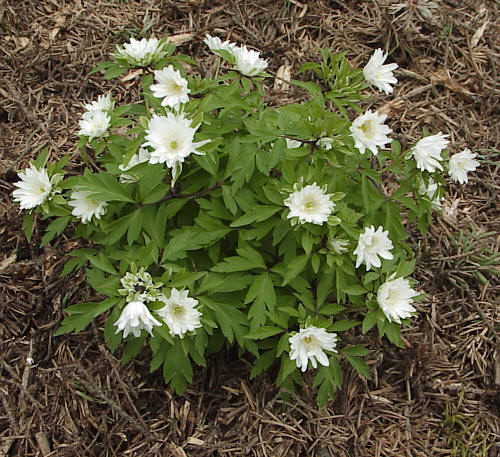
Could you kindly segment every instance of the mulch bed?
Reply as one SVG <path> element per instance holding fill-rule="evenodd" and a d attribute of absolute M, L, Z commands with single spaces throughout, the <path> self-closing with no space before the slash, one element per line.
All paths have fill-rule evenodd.
<path fill-rule="evenodd" d="M 266 0 L 101 1 L 91 0 L 0 0 L 0 254 L 0 456 L 159 456 L 360 457 L 364 456 L 500 456 L 499 393 L 500 380 L 499 311 L 499 251 L 498 70 L 499 56 L 498 1 L 442 0 L 427 16 L 423 0 L 270 1 Z M 86 284 L 82 271 L 61 280 L 60 272 L 75 242 L 63 236 L 46 248 L 38 248 L 46 221 L 39 221 L 31 244 L 27 242 L 21 230 L 22 216 L 10 199 L 17 172 L 48 145 L 51 160 L 70 152 L 70 167 L 79 168 L 79 155 L 75 149 L 77 125 L 83 105 L 109 89 L 120 101 L 134 97 L 134 80 L 120 84 L 103 80 L 100 75 L 86 76 L 89 70 L 132 35 L 174 36 L 183 52 L 196 58 L 205 72 L 213 70 L 213 60 L 201 40 L 206 32 L 260 49 L 274 74 L 282 65 L 291 65 L 292 77 L 303 62 L 317 58 L 317 46 L 345 52 L 353 65 L 363 65 L 377 46 L 391 52 L 390 60 L 400 64 L 394 96 L 378 95 L 362 107 L 387 112 L 394 137 L 405 143 L 420 138 L 423 129 L 450 134 L 453 153 L 468 147 L 481 155 L 482 163 L 466 186 L 449 185 L 442 213 L 424 239 L 415 232 L 411 240 L 420 261 L 415 277 L 427 295 L 412 328 L 403 330 L 405 347 L 399 350 L 383 340 L 372 341 L 369 362 L 373 380 L 363 380 L 345 366 L 343 388 L 325 408 L 318 409 L 309 381 L 285 401 L 273 384 L 272 373 L 248 382 L 250 368 L 230 350 L 209 359 L 208 367 L 195 369 L 194 382 L 181 397 L 167 390 L 159 373 L 149 373 L 147 353 L 124 365 L 104 346 L 101 319 L 80 334 L 52 337 L 62 318 L 65 305 L 99 299 Z M 268 79 L 270 100 L 299 100 L 305 94 L 291 87 L 273 88 L 273 79 Z"/>

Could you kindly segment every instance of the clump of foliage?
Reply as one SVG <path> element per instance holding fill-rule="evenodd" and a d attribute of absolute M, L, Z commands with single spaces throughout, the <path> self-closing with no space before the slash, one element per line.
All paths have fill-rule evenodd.
<path fill-rule="evenodd" d="M 279 106 L 266 105 L 266 62 L 257 52 L 209 36 L 205 41 L 218 58 L 235 68 L 202 78 L 189 56 L 175 54 L 175 46 L 162 40 L 134 40 L 115 51 L 114 60 L 100 64 L 93 72 L 105 71 L 105 78 L 114 78 L 135 67 L 142 68 L 140 100 L 118 107 L 109 93 L 88 105 L 80 123 L 80 148 L 85 166 L 84 174 L 68 176 L 64 170 L 68 156 L 46 166 L 44 153 L 23 172 L 13 196 L 28 213 L 23 227 L 29 238 L 35 213 L 51 220 L 41 244 L 48 244 L 69 226 L 74 227 L 74 237 L 90 241 L 89 247 L 74 250 L 61 275 L 85 267 L 88 283 L 105 297 L 101 302 L 70 305 L 57 334 L 84 330 L 95 317 L 108 312 L 103 336 L 113 352 L 123 342 L 123 362 L 130 360 L 147 344 L 152 352 L 151 371 L 162 368 L 165 381 L 179 394 L 193 378 L 192 364 L 205 365 L 207 356 L 228 346 L 237 345 L 240 356 L 252 359 L 251 378 L 267 370 L 276 360 L 280 365 L 276 383 L 289 389 L 302 382 L 302 372 L 314 368 L 319 404 L 325 404 L 342 384 L 341 360 L 347 361 L 365 378 L 371 375 L 364 359 L 371 347 L 344 343 L 344 333 L 379 335 L 401 347 L 400 329 L 417 312 L 411 303 L 419 295 L 413 288 L 414 281 L 406 279 L 415 269 L 414 251 L 408 241 L 407 225 L 414 222 L 424 234 L 443 194 L 443 152 L 448 142 L 444 134 L 428 135 L 407 151 L 388 137 L 392 130 L 384 124 L 386 116 L 369 110 L 351 121 L 348 114 L 361 111 L 358 103 L 367 97 L 369 83 L 390 94 L 395 64 L 382 65 L 386 57 L 379 49 L 364 70 L 351 68 L 345 56 L 321 49 L 322 62 L 305 64 L 298 74 L 316 73 L 316 81 L 291 81 L 308 92 L 307 101 Z M 184 63 L 196 70 L 186 75 Z"/>

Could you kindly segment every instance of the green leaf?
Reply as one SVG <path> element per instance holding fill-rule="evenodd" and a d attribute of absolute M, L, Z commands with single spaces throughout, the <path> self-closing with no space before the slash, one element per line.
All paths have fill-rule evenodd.
<path fill-rule="evenodd" d="M 325 303 L 320 309 L 320 313 L 327 316 L 332 316 L 338 314 L 344 310 L 346 308 L 343 306 L 339 305 L 335 303 Z"/>
<path fill-rule="evenodd" d="M 134 337 L 129 341 L 125 345 L 122 356 L 122 364 L 126 363 L 130 360 L 138 355 L 147 338 L 147 335 L 142 335 L 138 338 Z"/>
<path fill-rule="evenodd" d="M 294 259 L 287 265 L 284 276 L 284 280 L 282 286 L 287 284 L 296 277 L 297 277 L 307 264 L 308 259 L 306 255 L 300 255 Z"/>
<path fill-rule="evenodd" d="M 166 247 L 163 255 L 162 262 L 166 260 L 176 260 L 184 258 L 187 256 L 187 251 L 197 250 L 203 247 L 207 247 L 226 235 L 231 229 L 226 229 L 214 230 L 210 232 L 196 227 L 186 227 L 176 232 L 170 240 Z"/>
<path fill-rule="evenodd" d="M 328 272 L 322 274 L 316 290 L 317 306 L 321 306 L 325 301 L 328 296 L 332 291 L 333 284 L 334 274 L 333 272 Z"/>
<path fill-rule="evenodd" d="M 228 257 L 223 261 L 219 263 L 212 268 L 211 271 L 225 273 L 240 271 L 245 271 L 250 270 L 256 268 L 266 268 L 260 262 L 256 262 L 253 260 L 236 256 Z"/>
<path fill-rule="evenodd" d="M 295 360 L 291 360 L 287 354 L 281 357 L 281 363 L 279 372 L 277 377 L 276 382 L 278 386 L 282 385 L 291 373 L 295 371 L 297 367 Z"/>
<path fill-rule="evenodd" d="M 363 376 L 368 379 L 371 379 L 371 377 L 367 363 L 362 359 L 358 357 L 352 356 L 344 353 L 344 355 L 348 361 L 352 366 L 355 370 L 359 374 Z"/>
<path fill-rule="evenodd" d="M 247 244 L 242 246 L 235 251 L 241 256 L 252 261 L 257 265 L 262 268 L 266 268 L 265 262 L 261 254 L 257 250 L 250 246 L 250 244 Z"/>
<path fill-rule="evenodd" d="M 92 198 L 99 201 L 115 201 L 134 202 L 134 199 L 130 195 L 123 184 L 121 184 L 110 174 L 103 172 L 96 173 L 98 174 L 85 173 L 83 177 L 85 179 L 79 184 L 83 189 L 92 192 Z"/>
<path fill-rule="evenodd" d="M 121 313 L 120 307 L 116 306 L 111 312 L 108 317 L 103 331 L 104 339 L 111 351 L 114 353 L 120 343 L 122 339 L 122 332 L 117 332 L 117 328 L 114 324 L 118 319 Z"/>
<path fill-rule="evenodd" d="M 33 226 L 34 218 L 34 213 L 29 213 L 24 217 L 22 225 L 22 229 L 25 235 L 28 242 L 31 242 Z"/>
<path fill-rule="evenodd" d="M 246 335 L 245 338 L 253 339 L 258 340 L 267 338 L 278 334 L 283 332 L 284 330 L 280 328 L 272 326 L 264 326 L 262 327 L 261 327 L 257 330 Z"/>
<path fill-rule="evenodd" d="M 267 351 L 260 355 L 260 357 L 256 359 L 252 368 L 250 375 L 250 379 L 252 379 L 269 368 L 272 364 L 276 358 L 276 352 L 273 348 L 272 350 Z"/>
<path fill-rule="evenodd" d="M 230 224 L 231 227 L 238 227 L 250 224 L 254 222 L 259 222 L 263 221 L 267 219 L 273 215 L 278 211 L 282 209 L 281 207 L 272 206 L 266 205 L 261 205 L 255 207 L 252 211 L 240 217 Z"/>
<path fill-rule="evenodd" d="M 384 198 L 380 195 L 378 191 L 373 184 L 366 175 L 366 170 L 365 170 L 362 177 L 361 184 L 362 184 L 361 189 L 365 211 L 369 214 L 375 213 L 382 204 L 384 202 Z"/>
<path fill-rule="evenodd" d="M 302 237 L 302 246 L 307 255 L 311 253 L 314 241 L 314 239 L 312 235 L 308 232 L 303 232 Z"/>
<path fill-rule="evenodd" d="M 309 82 L 305 82 L 296 80 L 292 80 L 291 83 L 295 85 L 305 89 L 308 92 L 314 97 L 320 96 L 322 92 L 321 89 L 318 84 L 315 83 L 310 81 Z"/>
<path fill-rule="evenodd" d="M 99 242 L 103 244 L 113 244 L 117 242 L 125 233 L 129 229 L 131 219 L 134 217 L 134 211 L 114 221 L 110 224 L 103 227 L 106 233 L 106 234 L 101 236 Z"/>
<path fill-rule="evenodd" d="M 97 256 L 89 255 L 87 257 L 91 264 L 97 268 L 105 272 L 109 273 L 113 275 L 117 275 L 117 273 L 115 269 L 108 258 L 101 252 Z"/>
<path fill-rule="evenodd" d="M 344 331 L 349 329 L 355 326 L 361 322 L 355 321 L 345 320 L 341 320 L 336 322 L 330 327 L 329 326 L 329 331 Z"/>
<path fill-rule="evenodd" d="M 132 213 L 132 217 L 130 218 L 128 231 L 127 232 L 127 243 L 131 246 L 137 239 L 141 231 L 143 220 L 142 216 L 143 214 L 142 209 L 138 209 Z"/>
<path fill-rule="evenodd" d="M 370 350 L 361 345 L 354 345 L 356 346 L 352 346 L 341 349 L 341 353 L 345 355 L 361 357 L 365 356 L 369 354 Z"/>
<path fill-rule="evenodd" d="M 174 345 L 170 345 L 167 350 L 163 367 L 163 374 L 166 383 L 169 383 L 176 393 L 176 394 L 181 395 L 184 391 L 187 385 L 187 383 L 192 381 L 193 370 L 189 358 L 185 353 L 181 345 L 177 340 Z"/>
<path fill-rule="evenodd" d="M 74 332 L 79 332 L 86 328 L 93 319 L 106 311 L 116 304 L 120 300 L 117 298 L 109 298 L 99 303 L 82 303 L 65 308 L 65 311 L 70 315 L 63 319 L 61 324 L 54 334 L 54 336 L 59 336 L 63 334 Z"/>
<path fill-rule="evenodd" d="M 289 350 L 289 337 L 290 337 L 288 333 L 284 333 L 280 338 L 280 339 L 277 346 L 276 353 L 276 357 L 279 357 L 285 350 Z"/>
<path fill-rule="evenodd" d="M 158 202 L 164 197 L 165 197 L 170 189 L 170 186 L 169 186 L 165 184 L 160 184 L 153 189 L 152 189 L 150 193 L 143 199 L 142 203 L 146 205 Z"/>
<path fill-rule="evenodd" d="M 41 247 L 47 245 L 56 235 L 60 235 L 64 230 L 67 226 L 72 216 L 63 216 L 55 219 L 47 226 L 46 233 L 43 237 L 41 243 Z"/>
<path fill-rule="evenodd" d="M 248 291 L 247 295 L 245 299 L 245 303 L 249 303 L 257 298 L 257 297 L 262 298 L 268 307 L 269 310 L 273 310 L 276 305 L 276 296 L 272 281 L 267 273 L 257 276 Z"/>
<path fill-rule="evenodd" d="M 359 285 L 353 285 L 349 286 L 343 291 L 349 295 L 356 296 L 362 295 L 366 293 L 367 291 L 365 288 Z"/>
<path fill-rule="evenodd" d="M 379 320 L 377 311 L 369 311 L 371 312 L 367 313 L 363 320 L 362 325 L 362 331 L 364 334 L 368 332 L 377 322 Z"/>
<path fill-rule="evenodd" d="M 229 211 L 233 214 L 233 216 L 237 214 L 238 209 L 237 205 L 233 197 L 232 192 L 232 188 L 228 186 L 222 186 L 222 192 L 224 204 Z"/>

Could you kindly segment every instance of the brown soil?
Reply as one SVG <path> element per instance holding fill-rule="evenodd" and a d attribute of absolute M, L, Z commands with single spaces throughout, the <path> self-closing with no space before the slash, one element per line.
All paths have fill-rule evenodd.
<path fill-rule="evenodd" d="M 500 454 L 499 397 L 500 374 L 499 303 L 498 120 L 498 1 L 444 0 L 424 19 L 418 0 L 395 1 L 387 0 L 281 0 L 134 0 L 0 0 L 0 209 L 0 456 L 175 456 L 343 457 L 392 456 L 496 456 Z M 62 307 L 84 300 L 98 300 L 79 272 L 61 280 L 58 275 L 74 242 L 64 236 L 46 248 L 38 248 L 43 230 L 36 227 L 33 242 L 27 243 L 21 229 L 22 217 L 10 196 L 19 171 L 47 144 L 52 159 L 70 152 L 74 168 L 80 161 L 75 149 L 77 124 L 84 103 L 111 89 L 114 97 L 126 101 L 134 83 L 105 82 L 99 74 L 87 76 L 88 71 L 131 35 L 176 36 L 182 51 L 196 57 L 208 72 L 213 62 L 201 40 L 206 32 L 260 49 L 275 73 L 282 64 L 290 64 L 293 75 L 302 63 L 317 57 L 317 45 L 345 52 L 353 65 L 363 65 L 376 47 L 387 49 L 400 67 L 394 96 L 377 95 L 365 108 L 374 107 L 387 113 L 396 138 L 409 142 L 420 137 L 423 129 L 450 134 L 453 153 L 468 147 L 481 155 L 482 163 L 467 185 L 449 185 L 442 218 L 436 220 L 427 237 L 411 239 L 420 259 L 416 277 L 427 294 L 412 328 L 404 330 L 405 349 L 397 349 L 385 341 L 375 340 L 369 362 L 373 380 L 367 382 L 345 367 L 345 386 L 325 408 L 318 410 L 309 381 L 285 403 L 268 374 L 248 382 L 249 367 L 230 351 L 209 360 L 208 369 L 196 369 L 194 382 L 183 396 L 173 395 L 164 385 L 160 374 L 148 372 L 148 353 L 124 365 L 104 347 L 101 320 L 78 335 L 51 337 L 63 317 Z M 269 92 L 274 99 L 295 99 L 302 94 L 280 88 Z M 34 366 L 27 366 L 26 357 L 34 358 Z"/>

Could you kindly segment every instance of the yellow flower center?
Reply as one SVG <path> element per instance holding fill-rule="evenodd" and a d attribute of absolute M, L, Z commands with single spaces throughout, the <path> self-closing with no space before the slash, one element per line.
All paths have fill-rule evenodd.
<path fill-rule="evenodd" d="M 175 305 L 172 310 L 174 315 L 182 315 L 184 312 L 184 307 L 179 305 Z"/>
<path fill-rule="evenodd" d="M 304 337 L 303 341 L 307 344 L 310 344 L 312 341 L 312 337 L 308 336 Z"/>
<path fill-rule="evenodd" d="M 360 129 L 364 134 L 367 138 L 372 139 L 375 135 L 375 129 L 374 129 L 372 120 L 366 120 L 360 127 Z"/>
<path fill-rule="evenodd" d="M 173 149 L 177 149 L 178 147 L 178 142 L 176 141 L 171 141 L 170 144 L 170 148 Z"/>

